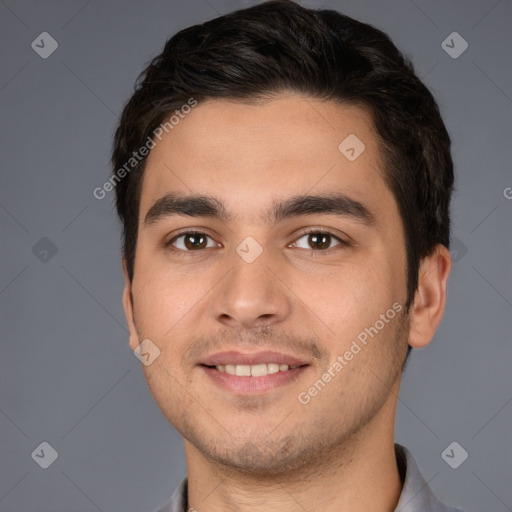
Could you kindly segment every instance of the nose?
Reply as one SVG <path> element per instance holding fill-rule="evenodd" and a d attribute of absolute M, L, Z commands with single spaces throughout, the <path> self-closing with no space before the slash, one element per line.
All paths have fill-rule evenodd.
<path fill-rule="evenodd" d="M 287 319 L 290 314 L 292 306 L 289 289 L 281 282 L 282 273 L 272 261 L 269 252 L 264 250 L 256 260 L 250 263 L 246 261 L 235 252 L 230 261 L 231 269 L 215 289 L 211 304 L 212 311 L 216 321 L 221 323 L 225 326 L 238 330 L 243 329 L 250 329 L 277 324 Z"/>

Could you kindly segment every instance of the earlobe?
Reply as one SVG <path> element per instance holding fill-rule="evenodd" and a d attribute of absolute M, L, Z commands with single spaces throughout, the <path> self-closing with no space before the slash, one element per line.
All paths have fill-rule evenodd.
<path fill-rule="evenodd" d="M 409 345 L 414 348 L 423 348 L 431 342 L 440 323 L 445 309 L 448 277 L 452 266 L 450 251 L 444 246 L 439 244 L 430 255 L 424 258 L 420 265 L 418 285 L 411 310 L 410 319 Z"/>
<path fill-rule="evenodd" d="M 131 349 L 134 350 L 139 344 L 139 340 L 138 331 L 135 324 L 133 305 L 132 286 L 128 274 L 126 261 L 123 257 L 122 264 L 125 283 L 122 297 L 122 301 L 125 314 L 129 331 L 129 344 Z"/>

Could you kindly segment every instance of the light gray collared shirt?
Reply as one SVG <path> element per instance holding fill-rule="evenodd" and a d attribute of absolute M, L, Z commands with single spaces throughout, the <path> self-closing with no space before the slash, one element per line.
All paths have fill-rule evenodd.
<path fill-rule="evenodd" d="M 395 452 L 400 473 L 403 475 L 403 487 L 395 512 L 463 512 L 459 509 L 449 507 L 441 503 L 435 496 L 420 472 L 418 466 L 411 453 L 404 447 L 395 443 Z M 187 496 L 187 478 L 185 478 L 173 493 L 170 499 L 158 508 L 155 512 L 187 512 L 188 501 Z"/>

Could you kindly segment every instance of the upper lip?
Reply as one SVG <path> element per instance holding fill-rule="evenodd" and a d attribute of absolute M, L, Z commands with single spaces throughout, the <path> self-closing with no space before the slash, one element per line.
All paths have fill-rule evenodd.
<path fill-rule="evenodd" d="M 234 351 L 224 351 L 215 353 L 208 356 L 201 360 L 200 363 L 207 366 L 216 366 L 221 364 L 240 365 L 253 365 L 267 363 L 287 364 L 289 366 L 300 366 L 309 364 L 306 360 L 282 353 L 271 351 L 263 351 L 255 353 L 241 352 L 232 350 Z"/>

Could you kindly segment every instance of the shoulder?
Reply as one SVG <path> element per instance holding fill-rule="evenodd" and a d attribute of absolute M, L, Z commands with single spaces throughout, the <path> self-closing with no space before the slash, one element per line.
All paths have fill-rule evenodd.
<path fill-rule="evenodd" d="M 187 478 L 184 479 L 175 490 L 170 498 L 164 503 L 159 506 L 154 512 L 186 512 L 187 502 Z"/>
<path fill-rule="evenodd" d="M 395 453 L 400 473 L 403 475 L 403 488 L 395 512 L 463 512 L 462 510 L 448 506 L 440 502 L 421 473 L 417 464 L 411 452 L 403 446 L 395 443 Z"/>

